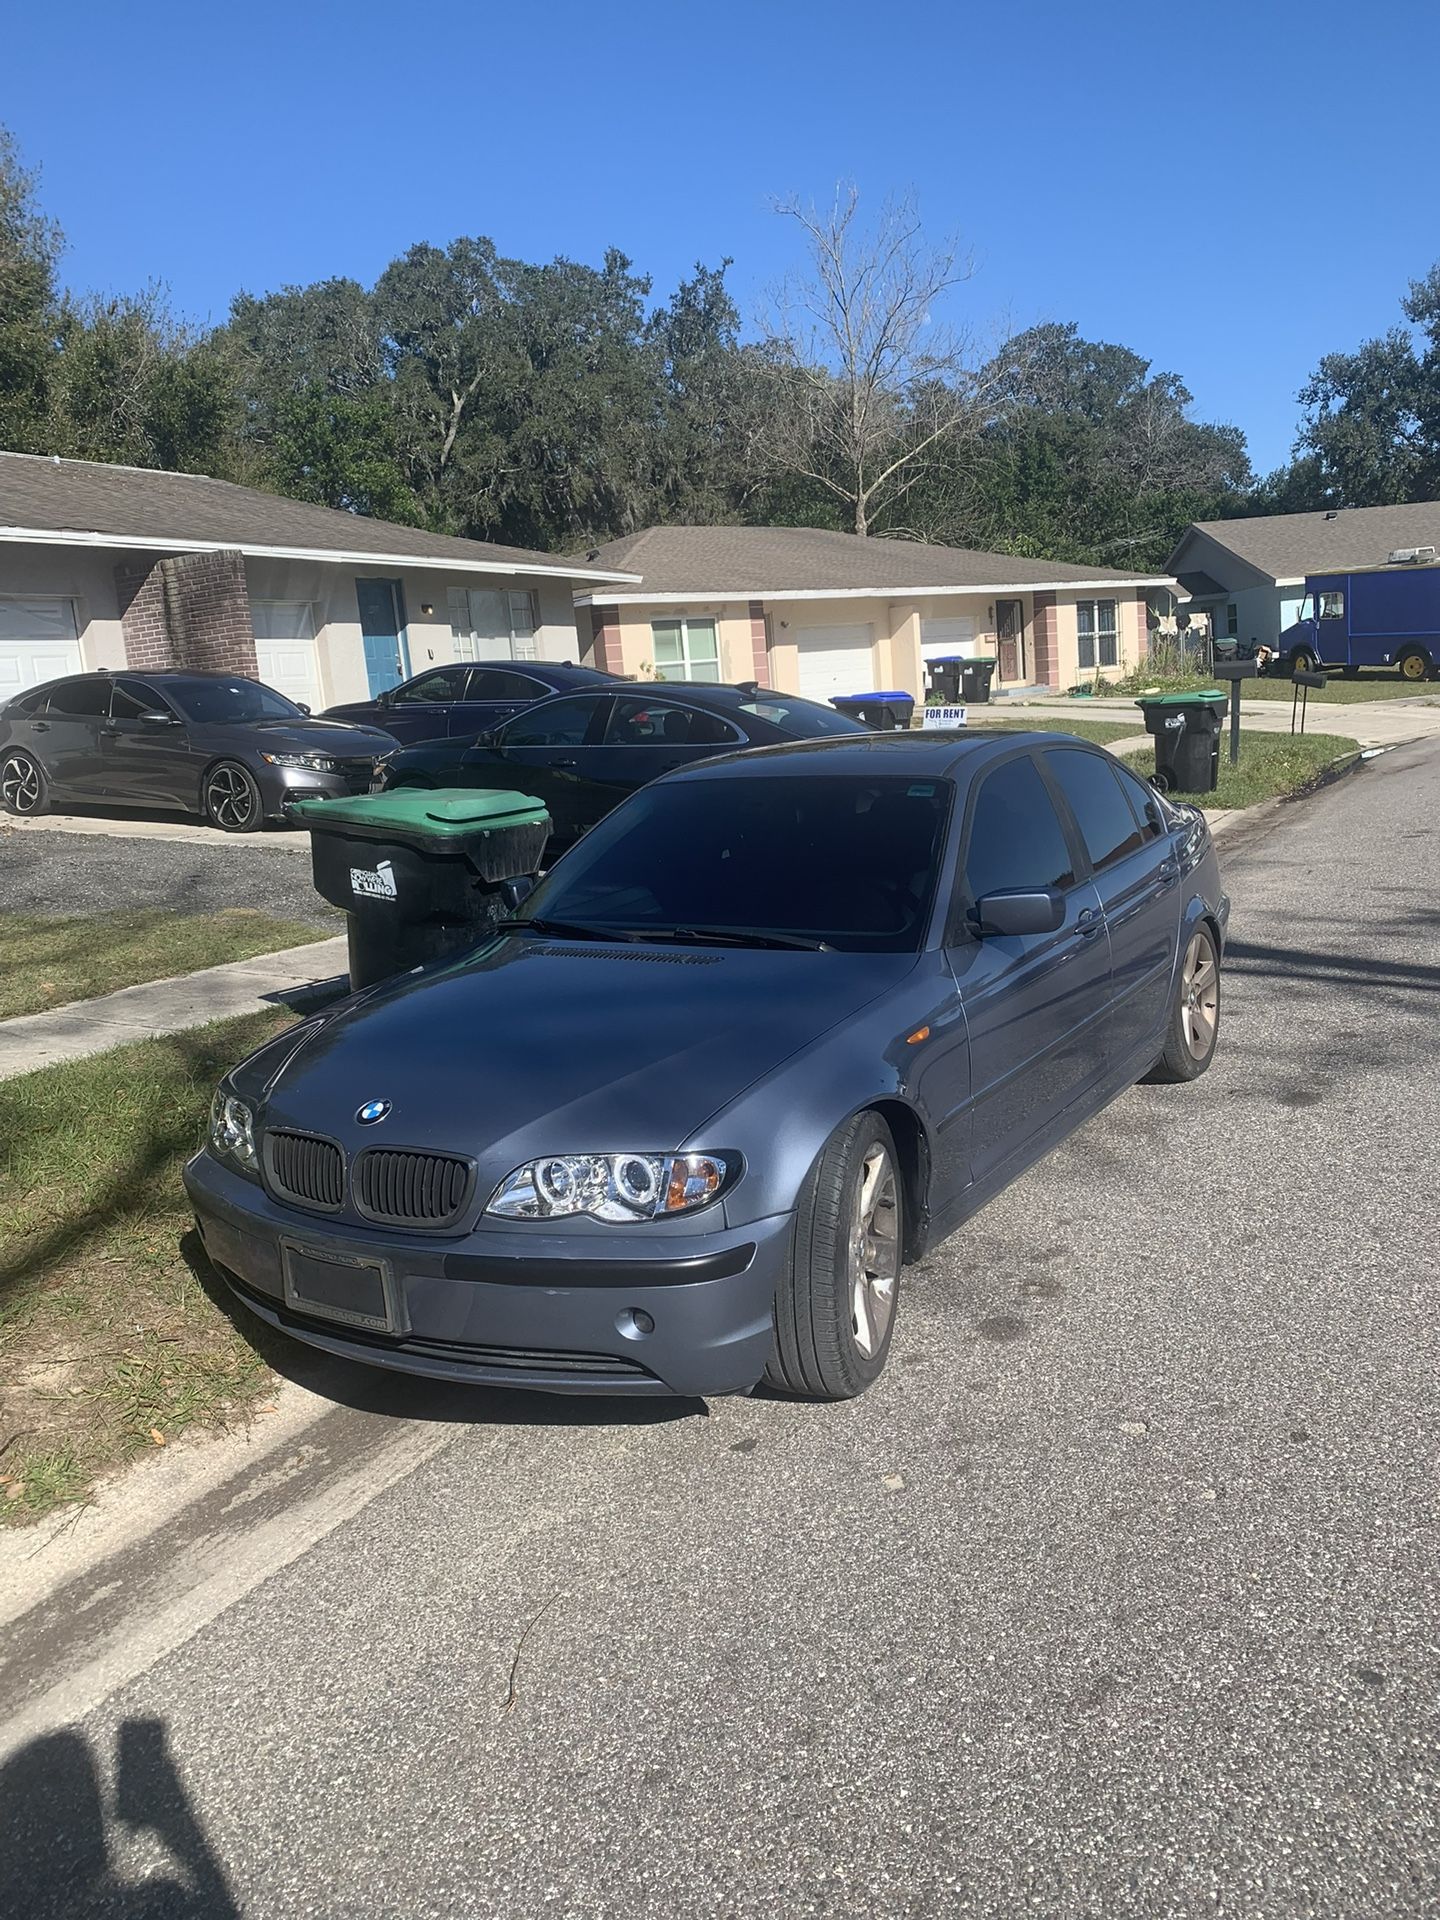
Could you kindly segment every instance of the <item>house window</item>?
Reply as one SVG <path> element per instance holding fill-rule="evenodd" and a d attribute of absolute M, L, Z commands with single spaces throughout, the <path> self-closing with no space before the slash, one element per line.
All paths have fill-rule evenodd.
<path fill-rule="evenodd" d="M 1226 631 L 1227 637 L 1238 637 L 1238 608 L 1236 603 L 1232 602 L 1227 604 L 1226 613 Z"/>
<path fill-rule="evenodd" d="M 657 677 L 664 680 L 682 680 L 720 682 L 720 672 L 716 624 L 713 619 L 690 619 L 678 618 L 652 622 L 652 640 Z"/>
<path fill-rule="evenodd" d="M 533 659 L 537 657 L 536 635 L 537 625 L 534 595 L 526 590 L 507 590 L 450 588 L 448 596 L 451 629 L 457 656 L 460 660 Z"/>
<path fill-rule="evenodd" d="M 1078 662 L 1081 669 L 1118 665 L 1117 604 L 1114 600 L 1078 601 L 1077 607 Z"/>

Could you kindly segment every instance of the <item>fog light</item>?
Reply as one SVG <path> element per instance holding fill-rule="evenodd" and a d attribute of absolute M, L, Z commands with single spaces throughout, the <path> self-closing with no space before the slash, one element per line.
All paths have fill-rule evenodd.
<path fill-rule="evenodd" d="M 624 1337 L 630 1339 L 643 1339 L 653 1332 L 655 1323 L 651 1315 L 646 1311 L 639 1309 L 627 1309 L 617 1315 L 616 1322 L 617 1331 Z"/>

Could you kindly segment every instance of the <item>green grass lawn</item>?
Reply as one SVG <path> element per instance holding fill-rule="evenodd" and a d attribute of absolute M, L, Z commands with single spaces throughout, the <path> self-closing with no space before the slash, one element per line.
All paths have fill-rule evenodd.
<path fill-rule="evenodd" d="M 1423 697 L 1440 698 L 1440 682 L 1412 682 L 1403 680 L 1397 672 L 1386 670 L 1364 670 L 1352 679 L 1331 673 L 1324 689 L 1311 689 L 1309 697 L 1312 704 L 1351 704 L 1390 699 Z M 1243 682 L 1242 704 L 1255 700 L 1292 702 L 1294 687 L 1288 674 L 1257 676 Z M 1217 687 L 1228 692 L 1228 682 L 1189 677 L 1159 676 L 1154 683 L 1167 692 Z M 1124 687 L 1111 690 L 1117 697 L 1133 697 L 1142 687 L 1142 675 L 1135 673 L 1127 676 Z"/>
<path fill-rule="evenodd" d="M 323 929 L 239 907 L 190 917 L 163 910 L 122 911 L 83 916 L 0 914 L 0 1018 L 35 1012 L 131 986 L 326 938 Z"/>
<path fill-rule="evenodd" d="M 1312 785 L 1337 758 L 1359 751 L 1356 740 L 1327 734 L 1269 735 L 1252 732 L 1242 736 L 1240 763 L 1232 769 L 1228 757 L 1228 734 L 1221 735 L 1218 792 L 1187 796 L 1208 809 L 1225 810 L 1242 808 L 1268 798 L 1297 793 Z M 1128 753 L 1125 760 L 1147 778 L 1155 767 L 1152 749 Z"/>
<path fill-rule="evenodd" d="M 0 1523 L 28 1520 L 84 1495 L 98 1474 L 199 1424 L 224 1424 L 262 1394 L 270 1379 L 265 1363 L 206 1291 L 214 1283 L 197 1241 L 180 1179 L 181 1164 L 200 1142 L 214 1085 L 227 1067 L 294 1019 L 277 1010 L 135 1044 L 0 1083 Z"/>

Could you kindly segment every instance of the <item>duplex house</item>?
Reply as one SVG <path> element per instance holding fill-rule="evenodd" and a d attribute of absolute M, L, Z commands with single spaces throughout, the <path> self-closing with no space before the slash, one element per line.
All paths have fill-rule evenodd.
<path fill-rule="evenodd" d="M 27 685 L 83 669 L 185 665 L 249 673 L 315 709 L 376 694 L 432 664 L 468 659 L 578 657 L 573 595 L 578 588 L 638 586 L 632 576 L 532 552 L 433 533 L 295 501 L 204 477 L 0 452 L 0 703 Z"/>
<path fill-rule="evenodd" d="M 1340 509 L 1192 523 L 1181 537 L 1166 564 L 1188 596 L 1180 611 L 1208 616 L 1214 635 L 1274 647 L 1282 630 L 1295 621 L 1306 575 L 1380 565 L 1397 549 L 1440 545 L 1440 501 L 1396 506 Z"/>
<path fill-rule="evenodd" d="M 792 527 L 657 526 L 592 549 L 577 564 L 644 576 L 639 584 L 587 583 L 576 594 L 585 657 L 593 665 L 630 675 L 759 684 L 827 701 L 838 694 L 899 689 L 923 698 L 926 662 L 945 656 L 994 656 L 999 688 L 1067 687 L 1084 677 L 1116 677 L 1145 657 L 1150 595 L 1168 596 L 1173 580 L 919 543 Z"/>

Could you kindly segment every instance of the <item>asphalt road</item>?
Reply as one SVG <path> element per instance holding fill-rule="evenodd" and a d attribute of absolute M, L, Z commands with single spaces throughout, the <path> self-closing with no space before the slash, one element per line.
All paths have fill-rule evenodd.
<path fill-rule="evenodd" d="M 1195 1088 L 1137 1087 L 910 1276 L 892 1370 L 864 1400 L 833 1410 L 755 1398 L 672 1412 L 441 1395 L 338 1371 L 331 1388 L 348 1399 L 310 1455 L 243 1484 L 7 1634 L 2 1686 L 31 1699 L 107 1641 L 116 1677 L 164 1599 L 176 1551 L 247 1590 L 197 1613 L 195 1627 L 61 1734 L 32 1740 L 9 1763 L 0 1793 L 0 1910 L 26 1915 L 517 1916 L 984 1915 L 1384 1917 L 1440 1914 L 1440 1590 L 1436 1503 L 1440 750 L 1428 746 L 1377 761 L 1226 853 L 1235 911 L 1221 1055 Z M 303 1535 L 293 1517 L 317 1460 L 310 1510 L 330 1515 Z"/>
<path fill-rule="evenodd" d="M 0 909 L 29 914 L 81 914 L 156 907 L 193 915 L 239 906 L 334 928 L 335 914 L 314 891 L 309 857 L 240 837 L 215 834 L 210 844 L 118 835 L 107 821 L 108 833 L 28 832 L 0 828 Z"/>

